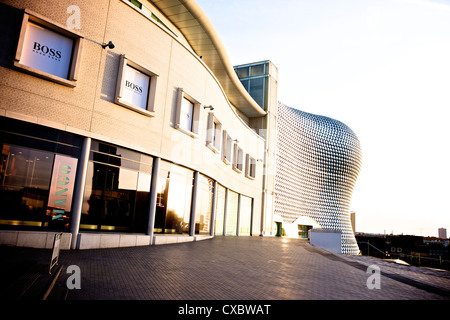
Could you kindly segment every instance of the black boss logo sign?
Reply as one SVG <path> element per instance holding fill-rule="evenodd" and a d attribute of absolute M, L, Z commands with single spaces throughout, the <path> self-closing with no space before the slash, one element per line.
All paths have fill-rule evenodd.
<path fill-rule="evenodd" d="M 41 44 L 37 42 L 34 42 L 33 51 L 40 54 L 44 55 L 48 55 L 49 58 L 51 58 L 59 60 L 62 58 L 62 52 L 53 48 L 48 48 L 50 47 Z"/>

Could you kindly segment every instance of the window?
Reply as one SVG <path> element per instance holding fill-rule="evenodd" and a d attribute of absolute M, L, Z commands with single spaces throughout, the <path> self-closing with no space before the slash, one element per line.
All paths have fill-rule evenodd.
<path fill-rule="evenodd" d="M 211 217 L 213 205 L 214 189 L 214 181 L 211 179 L 199 173 L 198 191 L 196 203 L 195 222 L 195 234 L 210 234 L 211 222 Z"/>
<path fill-rule="evenodd" d="M 231 164 L 232 158 L 233 146 L 233 142 L 226 130 L 224 130 L 222 136 L 223 143 L 222 144 L 222 160 L 227 164 Z"/>
<path fill-rule="evenodd" d="M 241 80 L 241 82 L 244 87 L 247 91 L 258 104 L 264 109 L 266 109 L 266 105 L 268 92 L 268 80 L 267 76 L 262 76 L 264 77 L 250 78 Z"/>
<path fill-rule="evenodd" d="M 120 58 L 120 62 L 116 90 L 116 95 L 115 102 L 120 105 L 132 110 L 148 116 L 152 116 L 152 112 L 154 112 L 155 106 L 156 85 L 158 76 L 147 69 L 130 60 L 123 54 Z"/>
<path fill-rule="evenodd" d="M 189 135 L 194 138 L 198 137 L 199 128 L 200 108 L 200 103 L 187 94 L 181 88 L 178 89 L 177 106 L 177 112 L 176 117 L 175 128 Z"/>
<path fill-rule="evenodd" d="M 39 77 L 71 87 L 75 87 L 78 76 L 79 64 L 81 54 L 82 42 L 81 36 L 61 26 L 50 22 L 43 17 L 28 10 L 25 10 L 14 62 L 14 66 L 22 71 L 35 75 Z"/>
<path fill-rule="evenodd" d="M 254 179 L 256 176 L 256 160 L 248 154 L 247 153 L 246 157 L 245 174 L 247 178 Z"/>
<path fill-rule="evenodd" d="M 239 147 L 237 142 L 235 142 L 234 145 L 234 149 L 233 168 L 234 170 L 240 173 L 242 172 L 243 168 L 244 154 L 242 148 Z"/>
<path fill-rule="evenodd" d="M 140 9 L 142 9 L 142 3 L 138 2 L 140 1 L 134 0 L 129 0 L 129 2 L 133 4 L 135 6 Z"/>
<path fill-rule="evenodd" d="M 161 161 L 158 177 L 157 198 L 156 211 L 154 229 L 155 233 L 170 234 L 189 234 L 190 224 L 191 206 L 193 182 L 193 171 L 185 168 L 165 161 Z"/>
<path fill-rule="evenodd" d="M 86 230 L 93 230 L 146 233 L 148 223 L 148 204 L 150 200 L 150 193 L 153 161 L 152 157 L 133 151 L 93 140 L 88 167 L 80 228 Z"/>
<path fill-rule="evenodd" d="M 220 122 L 218 121 L 213 112 L 210 112 L 208 118 L 207 140 L 206 141 L 208 147 L 215 152 L 218 153 L 220 152 L 220 148 L 222 137 L 222 126 Z"/>
<path fill-rule="evenodd" d="M 26 229 L 47 228 L 64 231 L 68 230 L 72 209 L 72 199 L 79 154 L 82 142 L 81 138 L 52 129 L 2 117 L 0 117 L 0 179 L 0 201 L 2 205 L 0 212 L 0 225 L 6 225 L 10 228 Z"/>

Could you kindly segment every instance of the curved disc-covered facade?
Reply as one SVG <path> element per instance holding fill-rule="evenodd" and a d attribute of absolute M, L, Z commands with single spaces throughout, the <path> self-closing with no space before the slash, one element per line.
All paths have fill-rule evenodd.
<path fill-rule="evenodd" d="M 359 250 L 352 229 L 350 218 L 350 206 L 352 194 L 361 166 L 362 155 L 359 140 L 350 128 L 337 120 L 304 112 L 279 104 L 277 122 L 277 150 L 275 184 L 275 214 L 279 215 L 287 223 L 291 223 L 300 217 L 307 217 L 313 219 L 322 229 L 342 231 L 341 246 L 342 254 L 358 254 Z"/>

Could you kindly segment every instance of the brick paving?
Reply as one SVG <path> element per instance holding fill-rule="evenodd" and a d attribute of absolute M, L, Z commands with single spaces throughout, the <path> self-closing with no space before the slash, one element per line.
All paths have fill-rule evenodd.
<path fill-rule="evenodd" d="M 196 242 L 157 246 L 91 250 L 61 251 L 59 259 L 63 269 L 48 299 L 85 300 L 450 300 L 450 272 L 398 265 L 369 257 L 336 255 L 319 248 L 311 246 L 307 240 L 263 237 L 216 237 L 212 239 Z M 26 258 L 34 255 L 33 265 L 42 265 L 49 256 L 48 251 L 22 248 L 0 248 L 5 259 L 0 262 L 3 290 L 14 288 L 14 276 L 7 277 L 6 273 L 19 273 L 25 270 Z M 69 275 L 66 271 L 69 265 L 78 265 L 81 273 L 81 289 L 68 290 L 66 284 Z M 381 268 L 380 289 L 367 289 L 367 267 L 374 264 Z M 17 264 L 23 269 L 18 271 Z"/>

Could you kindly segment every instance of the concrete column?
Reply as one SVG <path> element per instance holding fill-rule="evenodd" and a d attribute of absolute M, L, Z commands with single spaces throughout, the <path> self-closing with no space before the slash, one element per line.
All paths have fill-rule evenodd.
<path fill-rule="evenodd" d="M 153 160 L 152 175 L 151 182 L 150 195 L 149 214 L 149 218 L 147 231 L 147 235 L 149 235 L 151 239 L 150 238 L 150 243 L 153 244 L 154 225 L 155 221 L 156 210 L 157 194 L 157 188 L 159 168 L 160 162 L 160 158 L 156 156 Z"/>
<path fill-rule="evenodd" d="M 213 197 L 211 215 L 210 232 L 210 236 L 214 236 L 215 219 L 216 211 L 217 192 L 217 181 L 214 181 L 213 186 Z"/>
<path fill-rule="evenodd" d="M 71 221 L 70 226 L 70 231 L 72 235 L 71 245 L 71 249 L 77 249 L 78 238 L 82 207 L 83 203 L 84 194 L 86 178 L 87 171 L 89 159 L 89 155 L 91 147 L 91 138 L 86 137 L 83 142 L 81 153 L 77 168 L 76 179 L 76 183 L 74 191 L 72 211 Z"/>
<path fill-rule="evenodd" d="M 195 218 L 197 199 L 198 188 L 199 172 L 195 170 L 193 180 L 192 197 L 191 206 L 190 221 L 189 236 L 194 236 L 195 234 Z"/>

